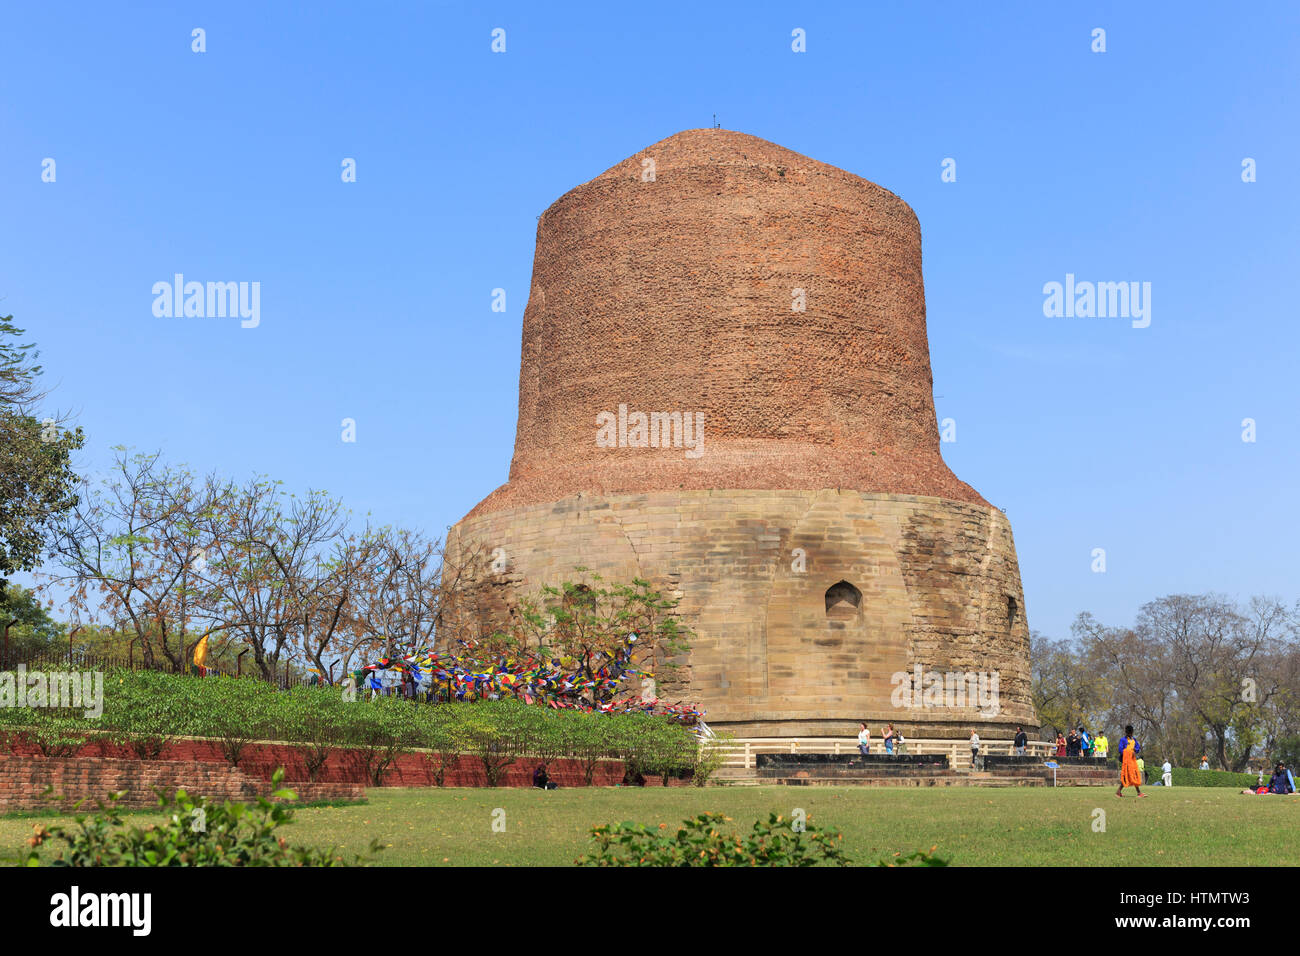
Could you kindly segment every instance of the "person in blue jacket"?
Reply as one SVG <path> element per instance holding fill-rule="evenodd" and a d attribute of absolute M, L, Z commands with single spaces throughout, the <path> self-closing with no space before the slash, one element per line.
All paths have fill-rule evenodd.
<path fill-rule="evenodd" d="M 1279 762 L 1270 780 L 1268 789 L 1268 793 L 1285 795 L 1295 792 L 1294 782 L 1289 772 L 1283 763 Z"/>

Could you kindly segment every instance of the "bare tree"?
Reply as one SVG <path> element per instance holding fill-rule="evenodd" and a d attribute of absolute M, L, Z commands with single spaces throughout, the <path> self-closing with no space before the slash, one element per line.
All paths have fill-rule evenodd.
<path fill-rule="evenodd" d="M 209 549 L 207 564 L 211 588 L 207 608 L 212 629 L 221 629 L 252 652 L 255 664 L 264 678 L 272 679 L 282 658 L 302 645 L 320 608 L 317 601 L 328 589 L 321 577 L 322 554 L 341 540 L 347 519 L 342 504 L 323 492 L 311 492 L 301 498 L 286 494 L 278 483 L 257 476 L 232 492 L 224 509 L 213 513 L 208 527 Z"/>
<path fill-rule="evenodd" d="M 204 530 L 223 507 L 225 488 L 213 477 L 198 482 L 188 471 L 162 465 L 159 454 L 132 454 L 118 448 L 112 476 L 99 488 L 86 490 L 55 530 L 51 548 L 62 569 L 48 577 L 69 588 L 73 613 L 106 614 L 113 620 L 125 620 L 136 635 L 146 665 L 155 666 L 160 656 L 176 669 L 183 670 L 191 647 L 186 640 L 212 588 L 206 583 L 203 555 L 212 543 Z"/>

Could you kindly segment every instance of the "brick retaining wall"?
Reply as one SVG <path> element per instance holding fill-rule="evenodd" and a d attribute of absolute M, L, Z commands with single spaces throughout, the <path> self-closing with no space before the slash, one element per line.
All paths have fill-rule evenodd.
<path fill-rule="evenodd" d="M 285 767 L 285 781 L 298 788 L 309 776 L 302 749 L 290 744 L 260 742 L 249 745 L 240 761 L 240 769 L 251 777 L 269 781 L 276 767 Z M 166 746 L 158 759 L 144 764 L 187 762 L 228 767 L 218 740 L 187 738 L 176 740 Z M 365 758 L 359 750 L 338 749 L 333 751 L 317 775 L 317 783 L 372 785 L 366 774 Z M 383 779 L 383 786 L 435 786 L 435 763 L 423 752 L 400 754 Z M 444 778 L 444 786 L 469 787 L 486 787 L 486 775 L 479 760 L 468 755 L 459 755 L 450 763 Z M 569 758 L 548 762 L 548 775 L 563 788 L 585 786 L 581 764 Z M 76 758 L 95 757 L 136 760 L 129 747 L 105 741 L 93 741 L 81 746 Z M 520 759 L 503 774 L 500 786 L 530 788 L 537 761 Z M 624 768 L 622 761 L 606 760 L 599 763 L 592 781 L 595 786 L 615 786 L 623 780 Z M 12 744 L 14 754 L 37 757 L 36 748 L 20 740 Z M 647 776 L 647 784 L 659 784 L 660 778 Z M 671 785 L 680 785 L 689 781 L 672 780 Z"/>
<path fill-rule="evenodd" d="M 52 758 L 0 754 L 0 812 L 52 808 L 71 809 L 78 800 L 84 800 L 82 809 L 91 810 L 112 791 L 128 791 L 118 805 L 127 808 L 148 808 L 157 806 L 156 787 L 168 794 L 182 788 L 192 795 L 248 802 L 271 793 L 268 781 L 223 764 L 184 759 L 148 761 L 95 756 Z M 364 799 L 364 788 L 353 783 L 294 783 L 298 799 L 305 802 Z M 49 786 L 61 800 L 52 800 L 43 795 Z"/>

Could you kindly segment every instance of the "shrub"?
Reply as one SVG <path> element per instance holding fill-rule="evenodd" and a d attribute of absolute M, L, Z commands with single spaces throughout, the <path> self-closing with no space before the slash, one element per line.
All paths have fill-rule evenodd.
<path fill-rule="evenodd" d="M 487 785 L 492 788 L 498 786 L 508 768 L 525 754 L 521 724 L 526 719 L 518 713 L 518 709 L 533 706 L 521 703 L 504 702 L 491 710 L 480 704 L 462 706 L 455 714 L 450 730 L 457 749 L 471 754 L 479 760 L 484 769 Z"/>
<path fill-rule="evenodd" d="M 1238 789 L 1257 786 L 1258 780 L 1257 774 L 1186 768 L 1172 768 L 1172 782 L 1174 787 L 1184 786 L 1189 787 L 1226 787 Z M 1149 767 L 1152 783 L 1160 779 L 1159 767 Z M 1271 774 L 1266 773 L 1264 779 L 1266 784 Z"/>
<path fill-rule="evenodd" d="M 576 760 L 582 772 L 587 786 L 593 785 L 595 771 L 600 761 L 616 756 L 613 743 L 615 726 L 620 718 L 594 719 L 590 715 L 569 711 L 562 713 L 561 730 L 564 740 L 566 754 Z"/>
<path fill-rule="evenodd" d="M 302 729 L 303 742 L 296 747 L 304 761 L 309 781 L 316 781 L 330 754 L 337 745 L 341 736 L 337 725 L 328 712 L 310 715 L 304 721 Z"/>
<path fill-rule="evenodd" d="M 69 867 L 112 866 L 344 866 L 364 864 L 359 856 L 348 862 L 335 851 L 291 845 L 274 831 L 292 821 L 293 809 L 260 797 L 252 807 L 237 802 L 213 803 L 204 798 L 191 798 L 183 789 L 170 796 L 159 794 L 159 807 L 170 819 L 156 826 L 127 825 L 117 804 L 120 794 L 111 794 L 94 816 L 76 816 L 74 826 L 37 826 L 24 862 L 29 866 L 40 866 L 40 858 L 35 848 L 54 838 L 66 845 L 51 865 Z M 281 767 L 272 775 L 273 799 L 296 800 L 294 791 L 278 789 L 284 777 Z M 369 849 L 372 855 L 380 848 L 376 840 Z"/>
<path fill-rule="evenodd" d="M 676 733 L 673 727 L 656 722 L 655 731 L 649 734 L 642 761 L 646 770 L 661 777 L 661 785 L 667 787 L 672 777 L 681 777 L 693 773 L 700 749 L 699 743 L 693 735 Z"/>
<path fill-rule="evenodd" d="M 367 776 L 374 786 L 382 786 L 383 780 L 393 764 L 400 755 L 409 751 L 415 738 L 415 729 L 408 709 L 415 706 L 396 699 L 381 699 L 365 704 L 349 734 L 349 742 L 357 747 Z"/>
<path fill-rule="evenodd" d="M 819 864 L 846 866 L 851 862 L 838 847 L 841 837 L 837 831 L 822 831 L 809 822 L 799 832 L 773 812 L 767 820 L 756 821 L 748 834 L 736 833 L 725 826 L 731 820 L 721 813 L 706 813 L 687 820 L 672 834 L 640 824 L 623 823 L 594 827 L 591 832 L 597 852 L 577 858 L 576 864 L 586 866 L 719 867 L 732 866 L 811 866 Z"/>
<path fill-rule="evenodd" d="M 734 738 L 733 734 L 722 732 L 715 737 L 701 740 L 695 752 L 692 781 L 697 787 L 704 787 L 723 765 L 727 756 L 726 743 Z"/>
<path fill-rule="evenodd" d="M 22 738 L 34 746 L 42 756 L 49 758 L 66 758 L 77 752 L 87 739 L 87 731 L 85 721 L 65 716 L 43 709 L 34 709 L 31 713 L 31 722 L 22 732 Z"/>
<path fill-rule="evenodd" d="M 431 772 L 436 786 L 440 788 L 444 786 L 447 770 L 458 762 L 458 758 L 449 718 L 445 709 L 439 708 L 434 711 L 433 719 L 424 721 L 419 729 L 418 745 L 427 749 L 422 755 Z"/>
<path fill-rule="evenodd" d="M 128 747 L 139 760 L 156 760 L 160 758 L 163 751 L 174 739 L 170 736 L 160 731 L 154 733 L 139 731 L 117 734 L 114 739 Z"/>
<path fill-rule="evenodd" d="M 221 752 L 224 757 L 234 768 L 238 768 L 244 753 L 250 743 L 257 739 L 256 733 L 251 725 L 240 719 L 237 715 L 232 714 L 218 718 L 214 721 L 213 730 L 218 739 Z"/>
<path fill-rule="evenodd" d="M 565 722 L 560 712 L 542 706 L 525 705 L 511 710 L 516 721 L 522 756 L 547 764 L 569 754 L 569 743 L 564 732 Z"/>

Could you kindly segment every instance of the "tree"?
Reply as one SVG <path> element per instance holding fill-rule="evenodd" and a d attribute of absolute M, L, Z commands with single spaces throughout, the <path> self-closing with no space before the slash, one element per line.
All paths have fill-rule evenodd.
<path fill-rule="evenodd" d="M 185 670 L 195 642 L 221 625 L 215 624 L 195 635 L 192 630 L 212 595 L 205 554 L 213 545 L 207 529 L 226 506 L 230 490 L 214 477 L 198 481 L 188 471 L 163 465 L 158 454 L 132 454 L 118 447 L 112 476 L 100 488 L 89 489 L 56 527 L 52 548 L 65 573 L 51 577 L 71 589 L 69 604 L 76 613 L 101 614 L 130 625 L 146 666 L 153 666 L 160 655 L 176 670 Z"/>
<path fill-rule="evenodd" d="M 323 621 L 335 580 L 325 569 L 327 551 L 341 540 L 347 516 L 340 502 L 321 491 L 311 491 L 301 498 L 286 494 L 276 481 L 256 477 L 230 493 L 222 508 L 212 513 L 206 526 L 208 575 L 212 589 L 205 606 L 211 628 L 221 630 L 250 650 L 261 676 L 270 680 L 286 655 L 306 646 L 306 632 Z"/>
<path fill-rule="evenodd" d="M 31 652 L 53 648 L 66 649 L 64 642 L 64 627 L 52 618 L 33 590 L 10 584 L 7 590 L 0 594 L 0 627 L 9 626 L 8 647 L 11 657 L 19 657 Z"/>
<path fill-rule="evenodd" d="M 1065 733 L 1068 728 L 1080 725 L 1098 726 L 1105 710 L 1106 684 L 1104 672 L 1087 659 L 1073 641 L 1051 641 L 1036 632 L 1031 637 L 1032 693 L 1034 705 L 1047 739 L 1054 740 L 1056 732 Z"/>
<path fill-rule="evenodd" d="M 55 418 L 38 419 L 33 406 L 44 397 L 35 384 L 43 369 L 34 363 L 37 355 L 31 343 L 18 344 L 23 331 L 12 324 L 12 316 L 0 317 L 0 596 L 6 587 L 6 577 L 16 571 L 35 569 L 41 562 L 43 547 L 55 521 L 77 503 L 76 478 L 71 465 L 71 455 L 85 444 L 81 429 L 62 429 Z"/>
<path fill-rule="evenodd" d="M 1195 765 L 1204 753 L 1218 769 L 1243 770 L 1254 753 L 1283 748 L 1282 741 L 1300 729 L 1300 650 L 1296 642 L 1297 612 L 1272 599 L 1253 597 L 1246 607 L 1212 595 L 1169 595 L 1143 605 L 1132 628 L 1104 626 L 1089 614 L 1081 614 L 1073 626 L 1074 643 L 1034 643 L 1035 702 L 1045 720 L 1088 715 L 1087 701 L 1091 701 L 1098 721 L 1113 728 L 1132 723 L 1146 750 L 1182 765 Z"/>
<path fill-rule="evenodd" d="M 645 580 L 635 579 L 629 584 L 606 585 L 602 577 L 579 566 L 580 581 L 566 581 L 560 587 L 546 586 L 521 602 L 514 633 L 509 639 L 510 647 L 537 647 L 540 655 L 557 657 L 572 666 L 582 681 L 593 685 L 582 697 L 593 706 L 610 701 L 613 694 L 612 683 L 629 674 L 661 673 L 663 682 L 671 684 L 681 666 L 682 655 L 689 649 L 687 632 L 678 622 L 674 613 L 678 602 L 659 593 Z"/>
<path fill-rule="evenodd" d="M 330 665 L 341 658 L 345 671 L 361 635 L 355 615 L 356 600 L 375 576 L 374 565 L 383 553 L 381 540 L 368 529 L 364 532 L 335 540 L 331 554 L 310 557 L 294 566 L 280 561 L 277 552 L 271 551 L 294 596 L 294 604 L 302 621 L 298 636 L 304 656 L 314 664 L 322 680 L 332 682 L 329 672 Z"/>
<path fill-rule="evenodd" d="M 422 533 L 406 529 L 383 528 L 370 537 L 369 560 L 360 564 L 351 612 L 356 642 L 343 653 L 345 670 L 356 647 L 364 646 L 389 658 L 401 650 L 414 650 L 433 646 L 442 618 L 442 591 L 443 554 L 440 542 L 426 538 Z"/>

